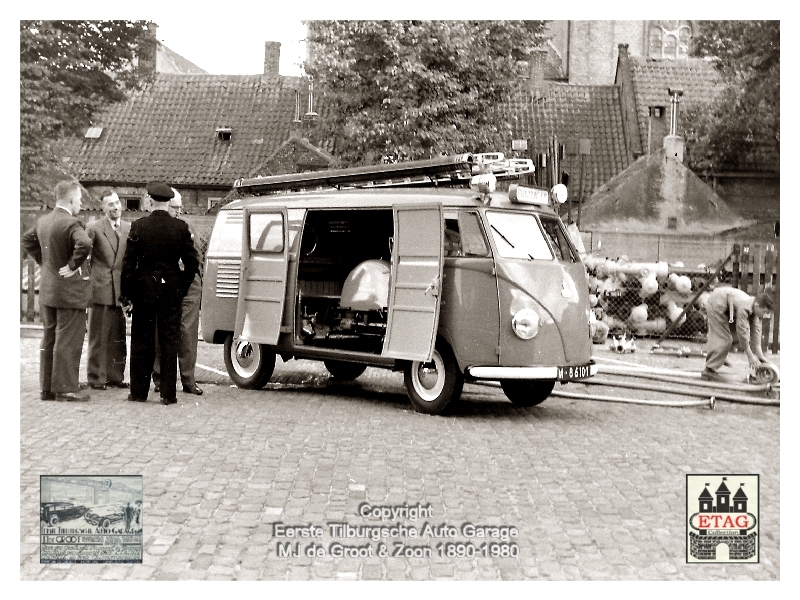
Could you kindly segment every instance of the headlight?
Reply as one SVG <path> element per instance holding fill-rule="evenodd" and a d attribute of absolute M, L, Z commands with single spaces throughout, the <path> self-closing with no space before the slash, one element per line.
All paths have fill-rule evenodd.
<path fill-rule="evenodd" d="M 515 334 L 520 338 L 524 340 L 531 339 L 536 336 L 539 330 L 539 315 L 532 309 L 526 308 L 518 311 L 512 318 L 512 328 Z"/>

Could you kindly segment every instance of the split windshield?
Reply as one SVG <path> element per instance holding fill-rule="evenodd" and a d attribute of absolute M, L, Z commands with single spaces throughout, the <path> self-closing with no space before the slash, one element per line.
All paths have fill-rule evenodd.
<path fill-rule="evenodd" d="M 554 216 L 542 215 L 538 218 L 532 214 L 492 211 L 486 211 L 492 235 L 501 257 L 518 258 L 530 260 L 551 260 L 555 257 L 559 260 L 576 262 L 576 255 L 558 219 Z"/>
<path fill-rule="evenodd" d="M 518 258 L 532 260 L 552 260 L 554 256 L 543 234 L 538 221 L 534 215 L 518 213 L 493 211 L 487 211 L 487 217 L 490 225 L 490 229 L 500 256 L 510 258 Z"/>

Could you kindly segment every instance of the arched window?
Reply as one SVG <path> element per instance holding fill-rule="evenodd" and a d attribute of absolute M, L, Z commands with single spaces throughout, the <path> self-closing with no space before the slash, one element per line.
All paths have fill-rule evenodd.
<path fill-rule="evenodd" d="M 654 58 L 686 58 L 689 53 L 690 44 L 693 33 L 692 24 L 688 21 L 660 21 L 651 23 L 649 30 L 649 57 Z"/>

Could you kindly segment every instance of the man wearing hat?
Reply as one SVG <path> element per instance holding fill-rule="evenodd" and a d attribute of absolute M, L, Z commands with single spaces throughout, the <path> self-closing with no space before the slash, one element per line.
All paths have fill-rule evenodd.
<path fill-rule="evenodd" d="M 157 324 L 161 375 L 160 392 L 162 404 L 176 404 L 177 353 L 179 348 L 181 303 L 199 269 L 199 259 L 187 223 L 168 214 L 168 204 L 173 195 L 172 189 L 165 182 L 152 182 L 147 185 L 147 194 L 152 203 L 151 214 L 132 223 L 122 267 L 121 289 L 122 303 L 132 305 L 130 376 L 130 401 L 145 401 L 149 391 L 155 356 L 155 333 Z"/>

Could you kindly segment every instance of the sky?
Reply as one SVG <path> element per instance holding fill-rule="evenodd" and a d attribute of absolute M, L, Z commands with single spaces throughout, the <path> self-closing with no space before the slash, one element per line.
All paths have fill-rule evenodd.
<path fill-rule="evenodd" d="M 162 15 L 155 14 L 150 17 L 158 26 L 156 35 L 159 41 L 170 49 L 209 73 L 250 75 L 263 73 L 265 41 L 276 41 L 281 43 L 280 75 L 301 75 L 300 64 L 305 58 L 305 41 L 306 30 L 300 19 L 289 15 L 275 15 L 267 17 L 269 10 L 264 2 L 249 19 L 222 19 L 214 15 L 200 14 L 188 16 L 167 12 Z"/>

